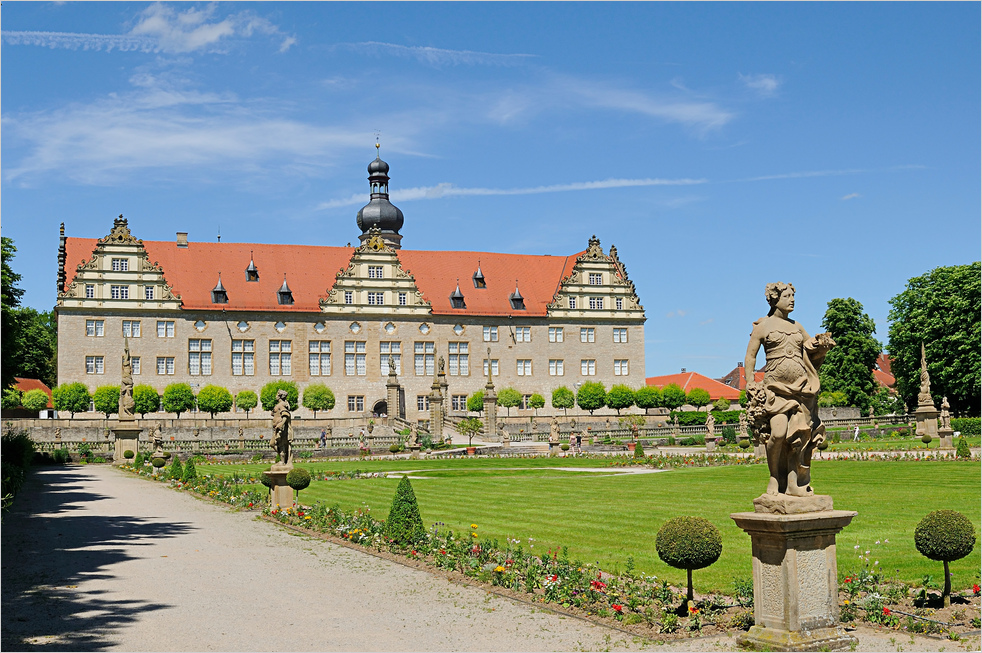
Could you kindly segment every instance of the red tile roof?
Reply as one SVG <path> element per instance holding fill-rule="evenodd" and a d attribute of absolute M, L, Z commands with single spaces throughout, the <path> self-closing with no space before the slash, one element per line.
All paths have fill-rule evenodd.
<path fill-rule="evenodd" d="M 161 264 L 165 279 L 182 299 L 184 309 L 268 310 L 302 312 L 320 312 L 319 300 L 326 297 L 339 271 L 347 267 L 354 249 L 346 247 L 233 243 L 189 243 L 185 249 L 170 241 L 144 241 L 149 260 Z M 566 257 L 473 252 L 397 250 L 403 269 L 412 274 L 425 298 L 431 302 L 433 314 L 544 316 L 563 278 L 571 273 L 578 254 Z M 74 279 L 76 265 L 90 259 L 97 243 L 96 239 L 68 238 L 66 245 L 66 285 Z M 211 291 L 217 283 L 219 271 L 230 303 L 221 305 L 211 303 Z M 276 294 L 283 282 L 284 272 L 295 301 L 294 305 L 278 305 Z M 466 309 L 451 309 L 449 298 L 459 280 L 465 300 Z M 251 255 L 259 271 L 260 282 L 247 282 L 244 277 Z M 512 309 L 509 297 L 515 290 L 516 279 L 526 310 Z M 479 263 L 487 283 L 486 289 L 474 289 L 472 277 Z"/>
<path fill-rule="evenodd" d="M 877 383 L 889 389 L 895 389 L 896 380 L 894 376 L 878 369 L 871 370 Z"/>
<path fill-rule="evenodd" d="M 702 388 L 708 392 L 712 401 L 722 398 L 730 400 L 737 400 L 741 392 L 737 389 L 695 372 L 685 372 L 676 374 L 650 377 L 646 378 L 646 385 L 662 388 L 673 383 L 677 385 L 687 392 L 695 388 Z"/>
<path fill-rule="evenodd" d="M 15 377 L 14 388 L 23 393 L 37 389 L 43 390 L 48 396 L 48 403 L 47 408 L 53 408 L 52 397 L 52 392 L 50 388 L 40 380 Z"/>
<path fill-rule="evenodd" d="M 746 381 L 743 374 L 744 370 L 744 366 L 738 366 L 719 379 L 716 380 L 730 387 L 735 387 L 739 390 L 745 389 L 746 385 Z M 754 371 L 754 377 L 755 381 L 763 381 L 763 371 Z"/>
<path fill-rule="evenodd" d="M 888 355 L 881 353 L 878 357 L 875 365 L 880 371 L 884 372 L 889 375 L 892 375 L 891 368 L 892 358 Z"/>

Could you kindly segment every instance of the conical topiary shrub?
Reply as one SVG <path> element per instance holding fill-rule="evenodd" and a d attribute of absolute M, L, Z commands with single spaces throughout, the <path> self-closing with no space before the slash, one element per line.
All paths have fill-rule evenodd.
<path fill-rule="evenodd" d="M 189 458 L 185 465 L 183 475 L 181 479 L 183 483 L 187 484 L 196 480 L 197 476 L 195 467 L 193 459 Z"/>
<path fill-rule="evenodd" d="M 311 481 L 311 476 L 308 470 L 298 467 L 293 469 L 287 474 L 286 479 L 287 484 L 296 492 L 296 500 L 299 504 L 299 492 L 309 486 Z"/>
<path fill-rule="evenodd" d="M 424 530 L 416 498 L 410 482 L 407 476 L 403 476 L 396 490 L 385 527 L 385 534 L 395 542 L 402 545 L 410 545 L 424 535 Z"/>
<path fill-rule="evenodd" d="M 173 459 L 172 463 L 169 469 L 168 478 L 174 480 L 181 480 L 184 472 L 179 456 L 175 455 Z"/>
<path fill-rule="evenodd" d="M 958 439 L 958 443 L 956 449 L 956 455 L 958 458 L 962 458 L 971 459 L 971 454 L 970 449 L 967 441 L 964 436 Z"/>
<path fill-rule="evenodd" d="M 142 452 L 138 452 L 134 460 L 133 465 L 138 469 L 142 469 L 144 462 L 144 457 Z"/>
<path fill-rule="evenodd" d="M 634 459 L 644 459 L 646 456 L 641 442 L 639 440 L 635 446 L 634 454 L 633 455 Z"/>

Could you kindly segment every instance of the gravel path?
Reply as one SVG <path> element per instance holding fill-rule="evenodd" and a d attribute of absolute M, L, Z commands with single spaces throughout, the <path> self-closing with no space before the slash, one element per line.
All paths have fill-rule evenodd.
<path fill-rule="evenodd" d="M 35 470 L 2 527 L 2 650 L 248 651 L 582 651 L 587 650 L 736 651 L 733 638 L 719 637 L 677 641 L 665 646 L 647 643 L 616 630 L 547 612 L 357 551 L 298 535 L 246 513 L 233 511 L 104 466 L 89 465 Z M 958 644 L 859 629 L 860 651 L 902 650 L 911 651 L 978 650 L 978 639 Z"/>

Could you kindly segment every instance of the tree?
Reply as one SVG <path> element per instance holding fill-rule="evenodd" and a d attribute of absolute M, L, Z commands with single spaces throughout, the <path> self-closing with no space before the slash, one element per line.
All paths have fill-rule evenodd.
<path fill-rule="evenodd" d="M 607 399 L 607 393 L 602 383 L 596 382 L 585 382 L 579 389 L 576 396 L 577 406 L 582 409 L 589 411 L 591 415 L 596 410 L 606 405 Z"/>
<path fill-rule="evenodd" d="M 745 388 L 744 390 L 740 390 L 739 399 L 738 398 L 739 404 L 742 408 L 746 408 L 749 402 Z"/>
<path fill-rule="evenodd" d="M 670 566 L 687 571 L 687 600 L 693 600 L 692 570 L 705 568 L 717 561 L 722 552 L 722 539 L 719 530 L 709 521 L 700 517 L 680 516 L 666 522 L 659 530 L 656 537 L 656 547 L 659 557 Z"/>
<path fill-rule="evenodd" d="M 16 358 L 20 333 L 19 328 L 19 321 L 15 310 L 20 304 L 24 291 L 16 285 L 21 279 L 21 275 L 14 272 L 11 263 L 17 250 L 12 239 L 8 237 L 1 237 L 2 243 L 0 247 L 2 251 L 2 273 L 0 281 L 0 308 L 2 308 L 2 333 L 0 333 L 0 346 L 3 364 L 0 368 L 0 376 L 2 376 L 2 387 L 6 388 L 13 383 L 13 379 L 17 374 L 17 370 L 8 363 Z"/>
<path fill-rule="evenodd" d="M 262 389 L 260 395 L 260 400 L 264 411 L 271 411 L 276 403 L 276 397 L 278 390 L 283 389 L 287 391 L 287 398 L 291 411 L 295 411 L 298 407 L 299 391 L 296 383 L 289 381 L 276 381 L 265 384 Z"/>
<path fill-rule="evenodd" d="M 57 376 L 57 323 L 53 311 L 40 312 L 30 307 L 22 307 L 11 311 L 10 316 L 15 328 L 13 339 L 14 350 L 5 354 L 4 367 L 10 367 L 10 373 L 18 377 L 39 379 L 50 387 L 55 384 Z"/>
<path fill-rule="evenodd" d="M 185 383 L 175 383 L 167 386 L 164 391 L 162 401 L 162 407 L 165 412 L 174 412 L 179 420 L 181 413 L 191 410 L 196 406 L 195 397 L 191 387 Z"/>
<path fill-rule="evenodd" d="M 628 408 L 634 405 L 635 401 L 635 392 L 629 387 L 623 384 L 613 385 L 607 395 L 607 406 L 616 410 L 619 417 L 621 409 Z"/>
<path fill-rule="evenodd" d="M 535 414 L 535 411 L 544 407 L 545 405 L 545 399 L 541 394 L 535 393 L 529 397 L 528 402 L 528 406 L 533 409 L 533 414 Z"/>
<path fill-rule="evenodd" d="M 872 372 L 883 346 L 872 336 L 875 332 L 875 322 L 865 313 L 862 304 L 853 298 L 838 298 L 830 300 L 822 322 L 822 328 L 829 332 L 836 344 L 828 353 L 820 369 L 821 388 L 825 392 L 843 392 L 847 398 L 846 405 L 859 407 L 863 412 L 867 410 L 878 386 Z"/>
<path fill-rule="evenodd" d="M 49 396 L 42 389 L 34 389 L 24 393 L 20 404 L 27 410 L 33 412 L 39 412 L 47 407 L 49 400 Z"/>
<path fill-rule="evenodd" d="M 468 397 L 466 405 L 468 411 L 480 413 L 484 410 L 484 391 L 477 391 Z"/>
<path fill-rule="evenodd" d="M 248 420 L 249 412 L 258 405 L 258 398 L 255 392 L 248 390 L 242 390 L 235 397 L 235 406 L 245 411 Z"/>
<path fill-rule="evenodd" d="M 640 408 L 644 409 L 657 408 L 662 402 L 662 393 L 660 389 L 654 386 L 650 386 L 646 385 L 638 389 L 635 393 L 635 404 Z"/>
<path fill-rule="evenodd" d="M 227 412 L 231 410 L 233 406 L 233 398 L 230 392 L 226 388 L 215 385 L 207 385 L 200 390 L 197 396 L 197 404 L 199 409 L 211 414 L 213 420 L 216 413 Z"/>
<path fill-rule="evenodd" d="M 564 409 L 564 414 L 568 414 L 568 409 L 574 407 L 575 403 L 575 396 L 571 390 L 563 385 L 553 390 L 551 400 L 551 407 L 558 409 Z"/>
<path fill-rule="evenodd" d="M 457 426 L 458 432 L 468 438 L 468 446 L 472 446 L 472 438 L 479 432 L 482 427 L 481 421 L 478 418 L 470 417 L 460 421 Z"/>
<path fill-rule="evenodd" d="M 2 409 L 16 409 L 21 406 L 22 396 L 22 392 L 12 387 L 3 389 L 2 398 Z"/>
<path fill-rule="evenodd" d="M 522 395 L 518 391 L 510 387 L 508 387 L 503 389 L 499 392 L 497 401 L 498 405 L 506 408 L 508 416 L 510 416 L 510 408 L 519 406 L 522 400 Z"/>
<path fill-rule="evenodd" d="M 56 386 L 53 390 L 53 403 L 55 410 L 69 412 L 72 419 L 75 413 L 87 411 L 92 398 L 86 386 L 78 381 L 74 383 Z"/>
<path fill-rule="evenodd" d="M 976 543 L 976 535 L 971 521 L 960 512 L 949 510 L 938 510 L 930 513 L 922 519 L 916 527 L 914 533 L 915 546 L 920 553 L 931 560 L 943 561 L 945 582 L 942 596 L 944 607 L 950 607 L 951 577 L 949 570 L 949 562 L 963 558 L 973 551 Z"/>
<path fill-rule="evenodd" d="M 134 411 L 139 414 L 143 419 L 147 413 L 152 413 L 159 410 L 161 401 L 160 396 L 156 390 L 150 385 L 142 384 L 134 387 L 133 391 L 134 405 Z"/>
<path fill-rule="evenodd" d="M 403 476 L 396 490 L 385 525 L 385 534 L 396 543 L 403 546 L 412 544 L 424 536 L 425 532 L 414 492 L 407 476 Z"/>
<path fill-rule="evenodd" d="M 898 392 L 911 409 L 916 406 L 919 387 L 920 347 L 924 344 L 935 404 L 939 405 L 942 397 L 947 396 L 955 414 L 978 415 L 982 398 L 980 383 L 982 376 L 982 361 L 979 354 L 979 343 L 982 338 L 982 264 L 975 262 L 971 264 L 937 268 L 921 276 L 910 279 L 905 290 L 890 300 L 889 350 L 891 357 L 891 373 L 896 377 Z"/>
<path fill-rule="evenodd" d="M 842 406 L 847 406 L 848 398 L 845 392 L 837 391 L 835 392 L 822 392 L 819 396 L 819 406 L 825 407 Z"/>
<path fill-rule="evenodd" d="M 296 501 L 299 505 L 299 492 L 307 488 L 311 482 L 311 474 L 306 468 L 297 467 L 289 471 L 285 479 L 287 483 L 296 493 Z"/>
<path fill-rule="evenodd" d="M 730 401 L 724 398 L 720 398 L 713 403 L 713 409 L 720 412 L 725 412 L 730 410 Z"/>
<path fill-rule="evenodd" d="M 314 383 L 306 387 L 303 394 L 303 406 L 313 411 L 315 420 L 319 411 L 332 410 L 336 403 L 335 395 L 326 385 L 319 383 Z"/>
<path fill-rule="evenodd" d="M 685 393 L 681 387 L 673 383 L 662 388 L 663 406 L 672 410 L 678 409 L 687 402 L 687 398 Z"/>
<path fill-rule="evenodd" d="M 691 405 L 698 408 L 705 406 L 711 402 L 711 398 L 709 392 L 702 388 L 693 388 L 686 396 L 686 401 Z"/>

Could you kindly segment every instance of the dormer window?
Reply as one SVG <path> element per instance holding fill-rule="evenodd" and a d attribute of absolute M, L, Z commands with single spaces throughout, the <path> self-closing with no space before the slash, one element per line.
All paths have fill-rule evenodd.
<path fill-rule="evenodd" d="M 481 269 L 479 260 L 477 271 L 474 273 L 473 278 L 474 287 L 478 289 L 484 289 L 487 287 L 485 278 Z"/>
<path fill-rule="evenodd" d="M 245 271 L 246 277 L 246 282 L 259 282 L 259 274 L 258 269 L 255 264 L 253 258 L 252 253 L 250 253 L 250 262 L 248 266 Z"/>
<path fill-rule="evenodd" d="M 459 279 L 457 285 L 450 297 L 451 308 L 458 309 L 465 309 L 466 307 L 465 303 L 464 296 L 460 290 L 459 285 Z"/>
<path fill-rule="evenodd" d="M 520 293 L 517 280 L 516 281 L 516 287 L 514 292 L 509 296 L 509 300 L 511 304 L 512 310 L 525 310 L 526 308 L 524 301 L 524 299 Z"/>
<path fill-rule="evenodd" d="M 216 287 L 211 291 L 212 299 L 212 303 L 221 304 L 228 304 L 228 294 L 221 281 L 221 276 L 219 272 L 219 278 Z"/>
<path fill-rule="evenodd" d="M 279 305 L 293 305 L 294 303 L 292 292 L 287 283 L 286 277 L 284 274 L 284 281 L 277 293 L 277 300 Z"/>

